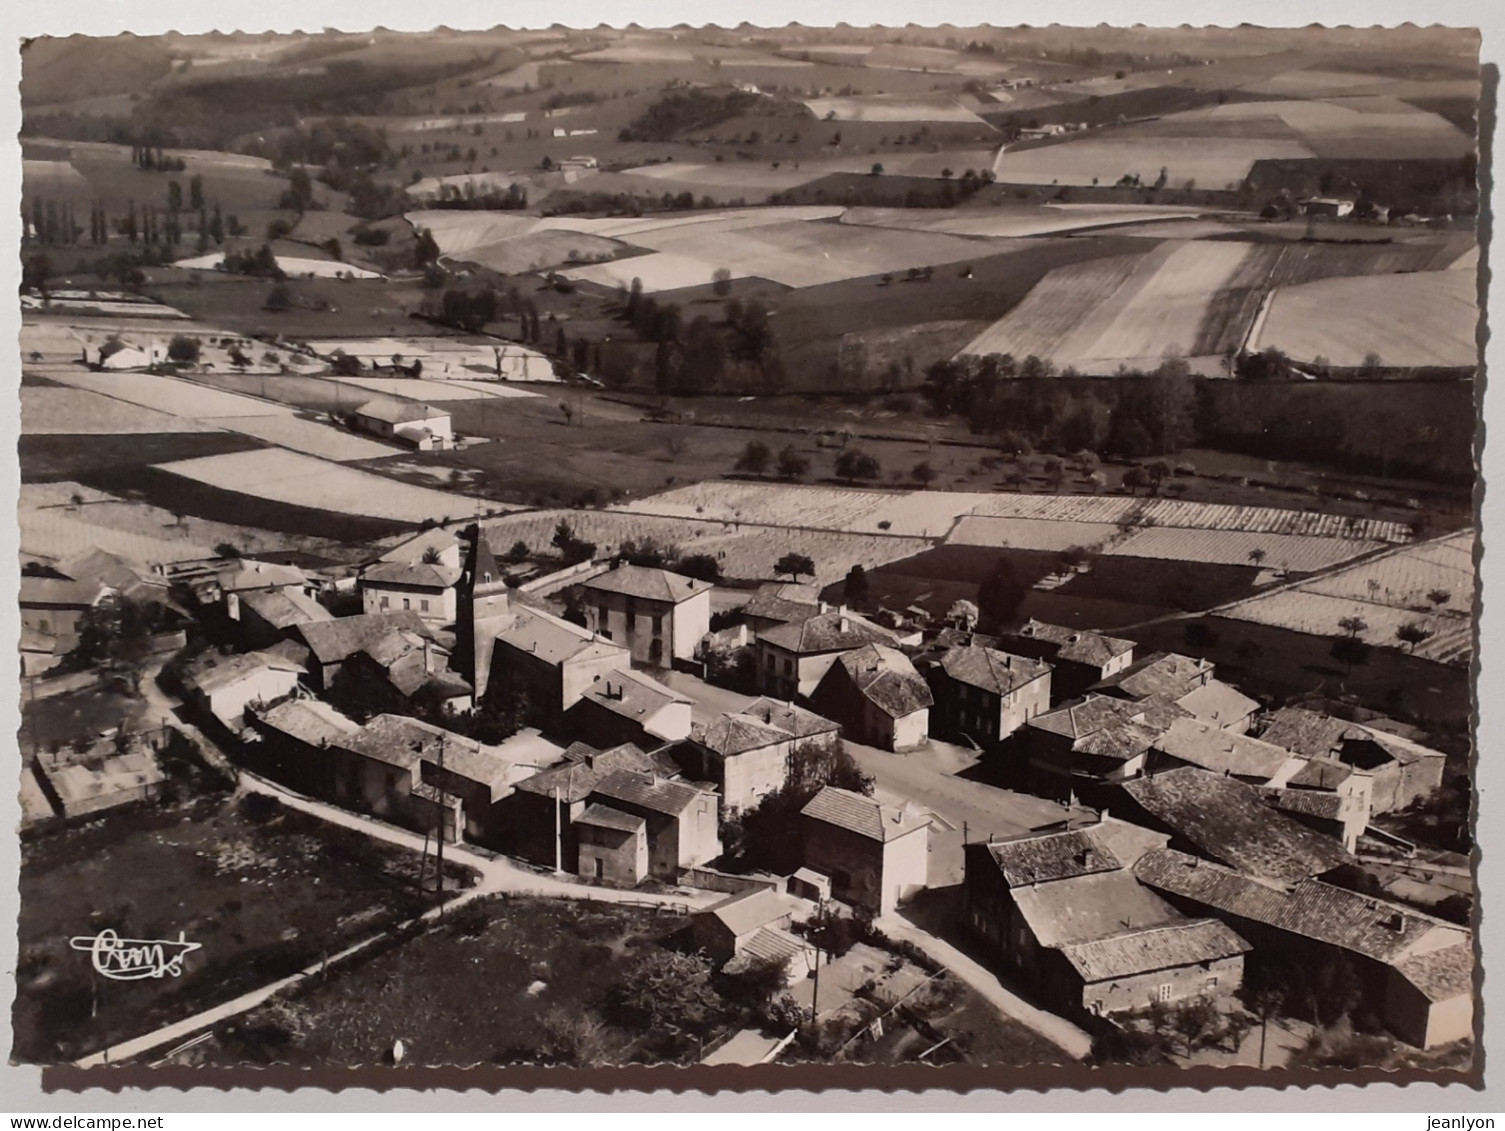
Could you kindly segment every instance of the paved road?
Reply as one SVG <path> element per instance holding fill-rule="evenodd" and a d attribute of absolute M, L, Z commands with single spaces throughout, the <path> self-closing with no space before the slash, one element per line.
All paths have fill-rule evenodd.
<path fill-rule="evenodd" d="M 1025 1025 L 1058 1046 L 1073 1059 L 1079 1060 L 1089 1054 L 1093 1042 L 1087 1033 L 1063 1018 L 1035 1007 L 1005 988 L 994 974 L 949 943 L 926 931 L 899 914 L 880 918 L 877 925 L 892 938 L 909 941 L 971 987 L 1007 1016 Z"/>
<path fill-rule="evenodd" d="M 756 698 L 711 685 L 685 672 L 672 671 L 659 676 L 664 683 L 692 700 L 692 721 L 698 724 L 709 724 L 725 712 L 740 712 Z"/>

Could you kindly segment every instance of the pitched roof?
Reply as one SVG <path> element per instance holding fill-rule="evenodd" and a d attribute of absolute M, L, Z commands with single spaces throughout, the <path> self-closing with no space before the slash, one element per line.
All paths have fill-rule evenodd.
<path fill-rule="evenodd" d="M 366 724 L 357 740 L 362 749 L 410 750 L 422 761 L 437 767 L 442 756 L 444 770 L 490 789 L 493 801 L 506 791 L 508 772 L 513 764 L 493 747 L 408 716 L 384 714 L 375 717 Z"/>
<path fill-rule="evenodd" d="M 1245 953 L 1253 948 L 1232 930 L 1217 920 L 1205 919 L 1181 923 L 1175 923 L 1067 945 L 1061 948 L 1063 955 L 1088 983 L 1112 980 L 1155 971 L 1207 963 Z"/>
<path fill-rule="evenodd" d="M 714 587 L 709 582 L 684 576 L 665 569 L 622 564 L 594 576 L 583 582 L 583 588 L 600 592 L 616 593 L 639 598 L 677 604 Z"/>
<path fill-rule="evenodd" d="M 1354 723 L 1297 707 L 1285 707 L 1271 713 L 1260 735 L 1261 739 L 1307 757 L 1323 757 L 1335 751 L 1346 736 L 1355 731 Z"/>
<path fill-rule="evenodd" d="M 274 628 L 281 629 L 304 623 L 330 621 L 335 619 L 330 611 L 298 590 L 274 590 L 256 590 L 241 598 L 242 604 L 251 609 Z"/>
<path fill-rule="evenodd" d="M 608 799 L 638 805 L 655 812 L 677 817 L 701 798 L 707 796 L 708 792 L 684 783 L 662 779 L 651 771 L 646 773 L 625 769 L 613 769 L 597 782 L 592 792 Z"/>
<path fill-rule="evenodd" d="M 1027 835 L 1005 841 L 987 843 L 987 849 L 1010 887 L 1053 881 L 1100 872 L 1118 870 L 1124 866 L 1109 847 L 1099 842 L 1090 828 L 1040 835 Z"/>
<path fill-rule="evenodd" d="M 38 764 L 66 811 L 85 802 L 160 783 L 167 778 L 150 751 L 140 749 L 110 756 L 97 763 L 74 762 L 60 767 Z"/>
<path fill-rule="evenodd" d="M 407 539 L 381 554 L 378 560 L 384 562 L 417 562 L 422 561 L 424 554 L 431 549 L 442 552 L 461 545 L 461 540 L 453 531 L 441 526 L 436 526 Z"/>
<path fill-rule="evenodd" d="M 1440 1002 L 1473 993 L 1477 957 L 1470 942 L 1425 953 L 1419 953 L 1400 960 L 1395 965 L 1396 970 L 1431 1001 Z"/>
<path fill-rule="evenodd" d="M 1214 678 L 1176 700 L 1177 704 L 1199 719 L 1220 726 L 1248 717 L 1259 709 L 1259 703 L 1221 680 Z"/>
<path fill-rule="evenodd" d="M 1180 921 L 1185 918 L 1154 892 L 1140 883 L 1129 869 L 1117 869 L 1066 878 L 1049 884 L 1012 888 L 1011 899 L 1042 946 L 1052 947 L 1115 936 L 1126 931 Z"/>
<path fill-rule="evenodd" d="M 1350 856 L 1336 841 L 1274 811 L 1262 802 L 1257 789 L 1229 777 L 1217 775 L 1195 767 L 1186 767 L 1122 783 L 1121 788 L 1143 808 L 1212 858 L 1253 875 L 1293 883 L 1330 870 L 1351 860 Z"/>
<path fill-rule="evenodd" d="M 1406 737 L 1359 724 L 1355 724 L 1354 729 L 1361 733 L 1364 738 L 1377 744 L 1399 762 L 1403 764 L 1409 764 L 1432 758 L 1446 758 L 1443 752 L 1422 745 Z"/>
<path fill-rule="evenodd" d="M 342 661 L 393 631 L 411 632 L 433 638 L 433 634 L 425 625 L 418 613 L 409 609 L 336 618 L 330 621 L 305 623 L 297 627 L 298 632 L 320 663 L 330 664 Z"/>
<path fill-rule="evenodd" d="M 627 668 L 610 671 L 586 689 L 582 697 L 608 711 L 635 722 L 642 722 L 650 719 L 666 707 L 676 704 L 687 704 L 691 702 L 687 697 L 646 676 Z"/>
<path fill-rule="evenodd" d="M 58 562 L 56 568 L 59 573 L 81 582 L 94 582 L 118 591 L 124 591 L 145 580 L 155 580 L 162 584 L 161 579 L 153 579 L 149 571 L 138 567 L 124 558 L 96 546 L 75 553 Z"/>
<path fill-rule="evenodd" d="M 793 740 L 793 734 L 743 714 L 726 712 L 696 732 L 695 743 L 724 757 L 734 756 Z"/>
<path fill-rule="evenodd" d="M 302 672 L 301 666 L 282 657 L 259 652 L 222 656 L 211 652 L 199 657 L 184 670 L 182 677 L 183 684 L 207 696 L 266 670 L 290 673 Z"/>
<path fill-rule="evenodd" d="M 1311 758 L 1304 761 L 1296 771 L 1287 778 L 1285 785 L 1312 790 L 1334 790 L 1355 774 L 1355 768 L 1334 758 Z"/>
<path fill-rule="evenodd" d="M 1154 744 L 1155 748 L 1179 760 L 1219 773 L 1228 773 L 1270 780 L 1285 765 L 1290 756 L 1287 750 L 1255 738 L 1225 730 L 1193 718 L 1179 719 L 1157 737 Z"/>
<path fill-rule="evenodd" d="M 1170 849 L 1148 853 L 1134 869 L 1140 881 L 1160 890 L 1238 918 L 1260 923 L 1353 952 L 1382 963 L 1392 964 L 1411 956 L 1469 942 L 1470 931 L 1402 905 L 1381 900 L 1311 878 L 1287 890 L 1272 887 L 1219 865 Z"/>
<path fill-rule="evenodd" d="M 590 650 L 595 655 L 628 655 L 627 649 L 595 635 L 588 630 L 538 609 L 518 608 L 510 626 L 498 634 L 497 641 L 520 651 L 535 655 L 549 664 L 560 664 Z"/>
<path fill-rule="evenodd" d="M 304 586 L 309 584 L 308 574 L 296 567 L 246 558 L 230 562 L 217 572 L 217 580 L 221 590 L 227 592 L 288 586 Z"/>
<path fill-rule="evenodd" d="M 763 583 L 741 611 L 744 617 L 775 621 L 786 623 L 801 621 L 818 612 L 820 604 L 820 589 L 814 586 L 780 583 Z"/>
<path fill-rule="evenodd" d="M 656 764 L 651 757 L 632 744 L 626 744 L 603 751 L 598 751 L 581 743 L 576 743 L 566 750 L 564 762 L 538 772 L 516 783 L 516 789 L 523 792 L 552 797 L 557 789 L 560 800 L 573 803 L 584 800 L 604 777 L 617 769 L 627 769 L 642 773 L 654 772 Z"/>
<path fill-rule="evenodd" d="M 460 567 L 416 561 L 392 561 L 384 560 L 367 567 L 360 575 L 361 584 L 380 584 L 399 585 L 440 590 L 453 586 L 459 579 L 461 572 Z"/>
<path fill-rule="evenodd" d="M 797 908 L 798 902 L 774 888 L 761 886 L 751 890 L 734 894 L 707 907 L 700 913 L 717 919 L 735 935 L 739 936 L 766 926 L 787 915 Z"/>
<path fill-rule="evenodd" d="M 632 815 L 599 803 L 594 803 L 587 806 L 575 820 L 576 823 L 594 826 L 632 834 L 646 828 L 646 819 L 640 816 Z"/>
<path fill-rule="evenodd" d="M 893 648 L 878 644 L 869 644 L 858 649 L 842 654 L 838 661 L 860 693 L 871 702 L 893 718 L 900 718 L 933 705 L 934 699 L 928 684 L 905 655 Z"/>
<path fill-rule="evenodd" d="M 1136 644 L 1132 641 L 1108 636 L 1092 631 L 1052 625 L 1031 618 L 1013 636 L 1039 639 L 1057 645 L 1056 658 L 1100 667 L 1111 660 L 1132 650 Z"/>
<path fill-rule="evenodd" d="M 1308 816 L 1336 821 L 1341 819 L 1344 800 L 1338 793 L 1312 789 L 1276 789 L 1261 789 L 1261 797 L 1268 804 L 1281 811 L 1295 815 Z"/>
<path fill-rule="evenodd" d="M 740 953 L 724 968 L 731 974 L 752 961 L 788 962 L 799 955 L 813 950 L 811 944 L 783 929 L 765 926 L 757 930 L 745 943 Z"/>
<path fill-rule="evenodd" d="M 1042 661 L 1013 655 L 1002 651 L 976 645 L 951 647 L 941 658 L 940 666 L 951 679 L 1003 696 L 1051 672 L 1049 665 Z"/>
<path fill-rule="evenodd" d="M 1038 715 L 1028 721 L 1028 726 L 1074 739 L 1079 739 L 1107 727 L 1120 725 L 1131 721 L 1142 712 L 1138 704 L 1102 695 L 1089 695 L 1084 699 Z"/>
<path fill-rule="evenodd" d="M 1210 675 L 1215 668 L 1210 662 L 1176 653 L 1161 651 L 1139 660 L 1102 682 L 1101 686 L 1116 688 L 1135 700 L 1158 696 L 1175 699 L 1184 695 L 1201 679 Z"/>
<path fill-rule="evenodd" d="M 745 707 L 739 714 L 756 720 L 802 739 L 818 735 L 840 732 L 840 724 L 815 712 L 788 702 L 761 696 Z"/>
<path fill-rule="evenodd" d="M 33 606 L 75 608 L 87 608 L 96 605 L 105 596 L 106 588 L 97 582 L 45 577 L 30 575 L 21 575 L 19 592 L 19 602 L 21 606 Z"/>
<path fill-rule="evenodd" d="M 871 840 L 887 842 L 929 826 L 928 822 L 916 814 L 899 807 L 886 805 L 861 794 L 831 786 L 824 786 L 801 810 L 802 815 L 845 829 Z"/>
<path fill-rule="evenodd" d="M 262 724 L 311 746 L 332 745 L 360 732 L 361 726 L 322 701 L 303 698 L 294 698 L 274 706 L 260 715 Z"/>
<path fill-rule="evenodd" d="M 1072 746 L 1074 751 L 1099 757 L 1125 761 L 1136 757 L 1151 749 L 1159 733 L 1159 729 L 1140 721 L 1129 721 L 1109 725 L 1075 740 Z"/>
<path fill-rule="evenodd" d="M 414 401 L 385 398 L 377 398 L 363 405 L 355 411 L 355 415 L 395 425 L 447 418 L 452 414 L 432 406 Z"/>
<path fill-rule="evenodd" d="M 830 612 L 807 617 L 800 621 L 781 624 L 760 633 L 758 638 L 795 654 L 813 654 L 844 651 L 859 648 L 868 643 L 892 644 L 896 642 L 895 634 L 851 613 Z"/>

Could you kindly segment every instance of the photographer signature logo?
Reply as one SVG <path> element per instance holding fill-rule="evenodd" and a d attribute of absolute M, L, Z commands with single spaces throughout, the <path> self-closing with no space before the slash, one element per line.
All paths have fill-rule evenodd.
<path fill-rule="evenodd" d="M 76 936 L 69 939 L 71 949 L 90 953 L 94 969 L 102 976 L 116 980 L 136 980 L 150 978 L 177 977 L 183 973 L 183 961 L 186 955 L 201 948 L 201 944 L 187 941 L 182 931 L 177 940 L 151 940 L 123 939 L 113 930 L 107 929 L 94 936 Z"/>

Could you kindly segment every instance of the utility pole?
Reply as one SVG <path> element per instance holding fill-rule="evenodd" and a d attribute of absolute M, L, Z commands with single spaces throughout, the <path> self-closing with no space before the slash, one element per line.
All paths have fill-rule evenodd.
<path fill-rule="evenodd" d="M 442 918 L 444 880 L 443 870 L 444 862 L 444 827 L 447 805 L 441 804 L 438 814 L 438 825 L 436 847 L 436 862 L 437 866 L 436 889 L 439 899 L 440 917 Z M 445 765 L 445 738 L 441 736 L 439 747 L 438 764 L 441 780 Z M 441 797 L 448 796 L 441 792 Z"/>
<path fill-rule="evenodd" d="M 556 781 L 554 788 L 555 842 L 555 875 L 562 875 L 562 830 L 561 799 L 559 786 Z"/>
<path fill-rule="evenodd" d="M 822 949 L 819 939 L 819 932 L 825 929 L 824 920 L 824 900 L 818 900 L 816 921 L 818 925 L 815 943 L 816 949 L 816 957 L 812 998 L 811 1019 L 812 1029 L 815 1025 L 818 1017 L 818 1000 Z"/>

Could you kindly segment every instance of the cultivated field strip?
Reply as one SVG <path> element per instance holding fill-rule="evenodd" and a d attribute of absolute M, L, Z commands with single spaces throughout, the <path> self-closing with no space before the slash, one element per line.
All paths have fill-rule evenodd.
<path fill-rule="evenodd" d="M 23 506 L 18 511 L 19 550 L 24 554 L 55 560 L 97 548 L 146 564 L 159 564 L 210 557 L 214 553 L 212 546 L 163 537 L 148 532 L 117 528 L 85 521 L 89 508 L 74 512 L 62 507 L 39 507 Z"/>
<path fill-rule="evenodd" d="M 1348 631 L 1338 622 L 1357 617 L 1367 626 L 1357 635 L 1373 645 L 1403 647 L 1394 633 L 1403 625 L 1418 624 L 1432 635 L 1414 648 L 1416 655 L 1444 662 L 1465 661 L 1472 651 L 1472 618 L 1476 581 L 1472 558 L 1475 534 L 1466 529 L 1442 539 L 1401 548 L 1291 588 L 1242 601 L 1220 610 L 1218 615 L 1317 635 L 1338 636 Z M 1432 601 L 1434 591 L 1447 600 Z"/>
<path fill-rule="evenodd" d="M 999 238 L 1029 237 L 1150 222 L 1166 221 L 1173 230 L 1176 224 L 1202 215 L 1201 210 L 1159 206 L 1089 206 L 1052 204 L 1037 208 L 981 211 L 976 209 L 921 210 L 896 208 L 858 207 L 847 209 L 841 216 L 842 224 Z"/>
<path fill-rule="evenodd" d="M 1252 565 L 1256 555 L 1261 565 L 1303 574 L 1326 569 L 1363 554 L 1383 549 L 1385 542 L 1357 540 L 1340 536 L 1314 536 L 1266 533 L 1218 529 L 1203 529 L 1157 526 L 1139 529 L 1102 550 L 1109 555 L 1232 565 Z"/>
<path fill-rule="evenodd" d="M 82 371 L 48 370 L 47 378 L 69 386 L 90 390 L 121 401 L 190 419 L 265 417 L 290 416 L 289 408 L 251 397 L 221 391 L 176 378 L 136 372 L 101 373 Z"/>
<path fill-rule="evenodd" d="M 1093 522 L 1130 522 L 1135 525 L 1280 534 L 1398 543 L 1409 541 L 1410 533 L 1404 523 L 1284 509 L 1118 496 L 1023 495 L 998 493 L 984 496 L 973 513 L 1007 517 L 1045 518 Z"/>
<path fill-rule="evenodd" d="M 631 513 L 626 511 L 555 510 L 521 513 L 483 522 L 489 542 L 495 552 L 503 555 L 520 540 L 534 552 L 547 552 L 559 522 L 568 523 L 576 537 L 596 543 L 598 554 L 616 552 L 627 540 L 641 544 L 646 540 L 677 548 L 681 554 L 708 554 L 717 560 L 724 576 L 735 579 L 754 580 L 774 579 L 774 563 L 787 552 L 807 555 L 813 560 L 817 584 L 839 582 L 855 564 L 870 570 L 925 550 L 929 544 L 916 538 L 789 528 Z"/>
<path fill-rule="evenodd" d="M 339 377 L 330 379 L 342 385 L 373 394 L 378 394 L 425 402 L 477 400 L 491 398 L 511 399 L 536 397 L 542 394 L 503 382 L 459 379 L 415 380 L 408 378 L 383 378 Z"/>
<path fill-rule="evenodd" d="M 1096 550 L 1119 532 L 1113 524 L 1030 518 L 1006 518 L 964 514 L 946 540 L 946 545 L 957 545 L 1055 552 L 1079 547 L 1088 550 Z"/>
<path fill-rule="evenodd" d="M 295 452 L 266 449 L 157 464 L 157 469 L 214 487 L 277 502 L 341 513 L 417 524 L 429 520 L 459 519 L 515 509 L 507 504 L 412 485 Z"/>
<path fill-rule="evenodd" d="M 1101 303 L 1123 286 L 1138 262 L 1140 256 L 1115 256 L 1065 266 L 1052 270 L 1032 288 L 1021 303 L 962 350 L 967 355 L 1010 354 L 1017 358 L 1032 356 L 1044 358 L 1053 357 L 1062 341 Z"/>
<path fill-rule="evenodd" d="M 21 433 L 27 435 L 72 434 L 114 435 L 200 432 L 216 430 L 211 425 L 111 398 L 85 389 L 69 387 L 24 386 L 20 389 Z"/>

